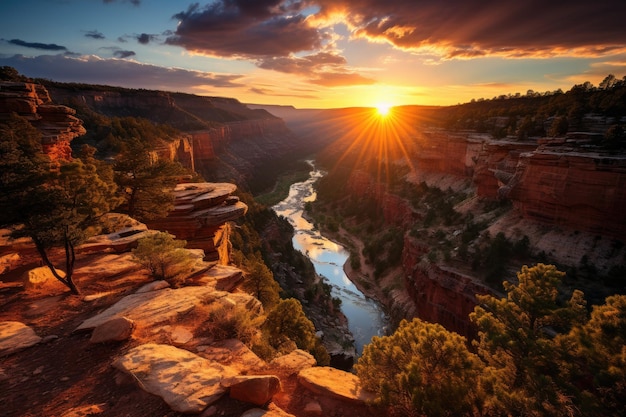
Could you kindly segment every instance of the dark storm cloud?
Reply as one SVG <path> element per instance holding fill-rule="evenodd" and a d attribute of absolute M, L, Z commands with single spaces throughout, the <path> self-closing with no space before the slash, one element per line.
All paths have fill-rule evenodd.
<path fill-rule="evenodd" d="M 36 57 L 27 57 L 20 55 L 9 57 L 0 57 L 0 66 L 10 66 L 15 68 L 24 75 L 35 78 L 45 78 L 63 82 L 73 82 L 111 85 L 132 88 L 160 89 L 174 91 L 189 91 L 194 88 L 219 87 L 242 87 L 237 81 L 242 76 L 233 74 L 219 74 L 188 70 L 177 68 L 167 68 L 125 60 L 113 59 L 104 59 L 94 56 L 84 56 L 78 59 L 61 55 L 44 55 Z"/>
<path fill-rule="evenodd" d="M 86 37 L 98 40 L 105 39 L 105 35 L 96 30 L 91 30 L 93 31 L 88 31 L 85 33 L 85 37 Z"/>
<path fill-rule="evenodd" d="M 626 47 L 626 31 L 623 26 L 626 13 L 626 2 L 613 0 L 554 0 L 550 1 L 540 0 L 515 1 L 497 0 L 449 0 L 444 2 L 437 0 L 314 0 L 321 8 L 320 16 L 330 16 L 338 11 L 345 16 L 345 21 L 355 30 L 354 34 L 372 41 L 384 41 L 402 49 L 432 48 L 433 53 L 443 55 L 449 58 L 458 57 L 470 58 L 491 55 L 515 57 L 537 57 L 555 55 L 597 55 L 610 53 Z"/>
<path fill-rule="evenodd" d="M 7 41 L 8 43 L 19 46 L 43 50 L 54 51 L 67 51 L 67 48 L 63 46 L 55 44 L 47 44 L 36 42 L 28 42 L 18 39 L 12 39 Z"/>
<path fill-rule="evenodd" d="M 174 18 L 180 21 L 174 35 L 167 38 L 166 43 L 209 55 L 245 58 L 252 58 L 286 56 L 292 53 L 320 48 L 325 35 L 315 28 L 309 26 L 300 11 L 304 3 L 288 0 L 263 0 L 259 1 L 241 0 L 222 0 L 202 7 L 197 4 L 190 6 L 187 11 L 176 14 Z"/>

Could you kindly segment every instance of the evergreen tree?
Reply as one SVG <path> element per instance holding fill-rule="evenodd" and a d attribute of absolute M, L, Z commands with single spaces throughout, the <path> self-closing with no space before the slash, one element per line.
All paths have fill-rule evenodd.
<path fill-rule="evenodd" d="M 559 337 L 565 381 L 569 381 L 568 388 L 576 395 L 578 404 L 584 416 L 626 416 L 626 295 L 615 295 L 607 298 L 604 305 L 594 306 L 590 320 L 572 329 L 571 333 Z"/>
<path fill-rule="evenodd" d="M 138 263 L 148 270 L 153 278 L 163 280 L 183 277 L 192 271 L 193 259 L 185 248 L 187 241 L 175 239 L 173 235 L 165 232 L 158 232 L 138 240 L 138 246 L 132 252 Z"/>
<path fill-rule="evenodd" d="M 72 293 L 79 294 L 78 289 L 73 281 L 73 273 L 75 261 L 75 247 L 97 231 L 97 227 L 100 217 L 115 207 L 119 201 L 115 196 L 116 188 L 115 184 L 100 178 L 95 165 L 91 163 L 84 164 L 79 158 L 69 162 L 60 161 L 57 169 L 50 171 L 50 160 L 41 150 L 40 137 L 27 121 L 18 117 L 12 117 L 1 127 L 2 157 L 3 164 L 1 206 L 5 209 L 2 220 L 3 225 L 17 224 L 12 233 L 12 237 L 30 237 L 42 259 L 57 279 L 69 288 Z M 59 246 L 64 248 L 65 258 L 65 269 L 64 274 L 55 268 L 53 261 L 48 255 L 50 249 Z"/>
<path fill-rule="evenodd" d="M 553 337 L 558 331 L 567 332 L 574 324 L 583 323 L 586 313 L 582 291 L 575 291 L 565 306 L 557 303 L 558 287 L 564 274 L 551 265 L 538 264 L 530 269 L 525 265 L 517 275 L 518 283 L 503 282 L 507 297 L 499 298 L 489 295 L 477 295 L 479 305 L 469 317 L 478 329 L 478 353 L 487 365 L 485 380 L 493 397 L 493 408 L 507 415 L 564 415 L 564 410 L 572 407 L 571 400 L 560 390 L 558 351 Z"/>
<path fill-rule="evenodd" d="M 374 337 L 369 345 L 365 346 L 364 351 L 356 366 L 356 370 L 363 387 L 377 393 L 377 402 L 381 405 L 389 407 L 394 415 L 407 416 L 469 416 L 479 413 L 483 400 L 479 383 L 480 374 L 483 366 L 478 357 L 467 349 L 464 338 L 457 334 L 448 331 L 440 325 L 414 319 L 410 322 L 403 319 L 396 331 L 390 336 Z"/>
<path fill-rule="evenodd" d="M 142 221 L 165 217 L 172 207 L 174 198 L 171 192 L 177 182 L 179 176 L 185 172 L 180 164 L 156 159 L 151 152 L 152 148 L 149 142 L 135 138 L 125 142 L 125 149 L 117 156 L 115 164 L 115 179 L 121 190 L 125 201 L 123 207 L 128 215 Z"/>

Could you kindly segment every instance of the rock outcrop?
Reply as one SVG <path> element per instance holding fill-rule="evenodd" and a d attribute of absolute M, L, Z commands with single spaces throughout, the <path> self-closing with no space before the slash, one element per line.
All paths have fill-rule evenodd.
<path fill-rule="evenodd" d="M 402 263 L 404 274 L 405 287 L 414 303 L 417 317 L 427 321 L 441 324 L 447 329 L 468 337 L 475 335 L 475 330 L 469 319 L 469 315 L 477 304 L 476 294 L 489 294 L 489 289 L 479 281 L 469 276 L 437 264 L 425 262 L 421 262 L 421 258 L 428 253 L 429 247 L 421 245 L 414 239 L 406 236 L 404 246 Z"/>
<path fill-rule="evenodd" d="M 235 220 L 244 215 L 247 210 L 247 206 L 232 195 L 236 189 L 235 184 L 225 183 L 188 183 L 177 185 L 173 192 L 175 199 L 174 208 L 165 218 L 153 220 L 147 223 L 150 228 L 166 231 L 187 242 L 187 248 L 204 249 L 205 260 L 217 261 L 221 259 L 224 263 L 228 263 L 228 229 L 227 222 Z"/>
<path fill-rule="evenodd" d="M 329 367 L 312 367 L 300 371 L 298 375 L 298 380 L 301 385 L 307 389 L 319 395 L 328 396 L 352 403 L 361 405 L 373 400 L 375 398 L 374 394 L 361 388 L 359 378 L 354 374 Z"/>
<path fill-rule="evenodd" d="M 228 390 L 221 384 L 222 380 L 238 375 L 235 370 L 202 358 L 186 350 L 169 345 L 155 344 L 144 344 L 132 349 L 113 363 L 114 367 L 133 376 L 145 391 L 160 396 L 173 410 L 183 413 L 199 413 L 223 396 Z"/>
<path fill-rule="evenodd" d="M 424 132 L 417 142 L 417 149 L 414 156 L 418 170 L 422 172 L 439 172 L 471 180 L 479 197 L 511 200 L 524 217 L 543 223 L 621 239 L 626 235 L 626 219 L 621 212 L 626 205 L 626 156 L 598 152 L 592 148 L 571 145 L 575 139 L 563 138 L 559 140 L 536 139 L 527 141 L 495 140 L 487 136 L 473 133 L 453 133 L 439 130 Z"/>
<path fill-rule="evenodd" d="M 551 150 L 540 150 L 530 153 L 522 154 L 508 195 L 516 207 L 525 217 L 538 221 L 558 226 L 564 226 L 622 240 L 626 234 L 626 217 L 623 212 L 626 207 L 626 157 L 574 152 L 564 153 Z"/>
<path fill-rule="evenodd" d="M 71 158 L 71 152 L 70 143 L 73 139 L 86 133 L 81 120 L 75 117 L 76 111 L 70 107 L 53 104 L 47 90 L 42 85 L 24 82 L 8 82 L 2 81 L 0 85 L 0 119 L 13 112 L 29 120 L 32 125 L 40 130 L 42 134 L 42 144 L 45 152 L 54 160 L 67 160 Z"/>

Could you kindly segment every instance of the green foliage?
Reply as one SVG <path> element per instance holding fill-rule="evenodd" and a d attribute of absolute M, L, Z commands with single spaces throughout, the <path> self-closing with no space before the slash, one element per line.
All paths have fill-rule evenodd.
<path fill-rule="evenodd" d="M 446 330 L 441 325 L 424 322 L 417 318 L 410 322 L 403 320 L 396 331 L 390 336 L 374 337 L 369 345 L 365 346 L 363 354 L 355 367 L 363 387 L 376 393 L 378 403 L 391 409 L 394 415 L 405 416 L 425 415 L 430 416 L 461 416 L 472 415 L 481 408 L 482 396 L 479 384 L 479 380 L 482 364 L 477 356 L 467 350 L 464 338 Z"/>
<path fill-rule="evenodd" d="M 274 279 L 273 274 L 264 262 L 259 252 L 255 252 L 255 254 L 242 260 L 241 266 L 245 271 L 244 289 L 256 297 L 263 305 L 268 310 L 272 308 L 278 303 L 279 299 L 280 287 Z"/>
<path fill-rule="evenodd" d="M 556 347 L 551 336 L 555 330 L 568 330 L 573 325 L 583 321 L 586 313 L 584 300 L 581 291 L 575 291 L 567 304 L 561 305 L 557 302 L 558 286 L 564 274 L 551 265 L 539 264 L 531 268 L 524 266 L 517 275 L 518 283 L 514 284 L 505 281 L 504 286 L 507 296 L 500 299 L 490 295 L 477 295 L 479 304 L 469 318 L 478 327 L 478 353 L 488 366 L 488 381 L 493 397 L 492 408 L 514 415 L 561 415 L 562 407 L 571 405 L 559 388 L 559 376 Z"/>
<path fill-rule="evenodd" d="M 0 196 L 0 206 L 3 210 L 2 225 L 20 224 L 13 230 L 12 237 L 31 237 L 43 261 L 50 269 L 54 276 L 77 295 L 79 291 L 73 281 L 73 272 L 75 260 L 75 247 L 97 231 L 100 218 L 119 204 L 119 199 L 115 196 L 116 186 L 107 176 L 105 168 L 100 168 L 87 153 L 85 161 L 77 158 L 70 162 L 61 161 L 56 164 L 56 169 L 52 170 L 49 158 L 43 154 L 40 143 L 40 136 L 27 121 L 14 115 L 0 126 L 0 157 L 3 170 L 1 175 L 2 189 Z M 48 255 L 50 248 L 62 246 L 65 252 L 65 277 L 58 273 Z"/>
<path fill-rule="evenodd" d="M 162 160 L 155 160 L 151 153 L 152 149 L 149 141 L 133 138 L 125 143 L 123 151 L 115 159 L 115 179 L 123 193 L 124 201 L 123 207 L 128 215 L 142 221 L 165 217 L 172 207 L 174 198 L 171 192 L 184 170 L 180 164 Z"/>
<path fill-rule="evenodd" d="M 292 298 L 279 301 L 274 309 L 269 312 L 264 327 L 268 335 L 269 342 L 274 348 L 278 349 L 283 345 L 292 341 L 299 348 L 308 351 L 314 355 L 319 365 L 324 365 L 329 363 L 330 359 L 327 353 L 315 335 L 315 329 L 313 324 L 306 316 L 299 301 Z"/>
<path fill-rule="evenodd" d="M 567 387 L 575 393 L 580 404 L 584 415 L 592 415 L 621 416 L 626 415 L 626 295 L 615 295 L 607 298 L 604 305 L 594 306 L 590 320 L 581 325 L 576 326 L 569 334 L 560 336 L 557 340 L 561 348 L 564 379 L 573 383 Z"/>
<path fill-rule="evenodd" d="M 264 320 L 264 316 L 255 316 L 248 311 L 245 306 L 239 305 L 231 305 L 227 303 L 221 303 L 218 301 L 211 304 L 205 308 L 206 315 L 202 326 L 204 331 L 216 340 L 237 339 L 249 347 L 258 346 L 262 339 L 260 328 Z"/>
<path fill-rule="evenodd" d="M 133 249 L 132 252 L 137 262 L 147 269 L 152 277 L 159 280 L 167 280 L 171 279 L 178 280 L 184 279 L 191 271 L 195 262 L 189 251 L 185 250 L 186 241 L 175 239 L 173 235 L 165 232 L 157 232 L 139 240 L 137 248 Z"/>

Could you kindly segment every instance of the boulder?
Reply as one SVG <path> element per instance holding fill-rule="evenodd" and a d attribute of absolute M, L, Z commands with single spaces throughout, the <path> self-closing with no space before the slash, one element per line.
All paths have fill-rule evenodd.
<path fill-rule="evenodd" d="M 5 321 L 0 323 L 0 356 L 7 355 L 34 345 L 40 342 L 41 338 L 36 334 L 32 328 L 20 322 L 14 321 Z"/>
<path fill-rule="evenodd" d="M 360 379 L 354 374 L 328 367 L 313 367 L 299 371 L 298 378 L 299 382 L 302 386 L 310 391 L 319 395 L 330 397 L 357 404 L 364 404 L 374 399 L 376 395 L 360 388 Z"/>
<path fill-rule="evenodd" d="M 262 406 L 270 402 L 272 398 L 276 393 L 281 391 L 281 383 L 279 377 L 272 375 L 254 375 L 250 376 L 237 376 L 223 382 L 224 385 L 230 388 L 230 398 L 260 406 Z"/>
<path fill-rule="evenodd" d="M 22 277 L 24 285 L 27 290 L 31 290 L 40 289 L 47 286 L 59 283 L 59 281 L 55 278 L 50 269 L 46 266 L 42 266 L 40 267 L 34 268 L 25 272 Z M 57 269 L 57 273 L 62 277 L 65 277 L 65 272 Z"/>
<path fill-rule="evenodd" d="M 270 364 L 273 368 L 277 368 L 290 371 L 291 374 L 299 373 L 301 370 L 313 367 L 317 364 L 315 358 L 307 352 L 299 349 L 296 349 L 288 354 L 276 358 L 271 361 Z"/>
<path fill-rule="evenodd" d="M 216 289 L 222 291 L 233 291 L 243 280 L 243 272 L 238 268 L 231 266 L 217 264 L 204 273 L 202 277 L 198 280 L 206 285 L 213 284 Z"/>
<path fill-rule="evenodd" d="M 209 361 L 185 350 L 168 345 L 152 344 L 144 344 L 132 349 L 125 355 L 115 360 L 113 364 L 115 368 L 131 375 L 145 391 L 159 396 L 175 411 L 182 413 L 193 413 L 198 414 L 225 394 L 226 389 L 221 383 L 222 379 L 235 377 L 238 373 L 232 368 Z"/>
<path fill-rule="evenodd" d="M 90 343 L 102 343 L 114 341 L 121 341 L 129 339 L 131 336 L 135 327 L 135 322 L 125 317 L 117 317 L 101 324 L 95 328 L 90 339 Z"/>

